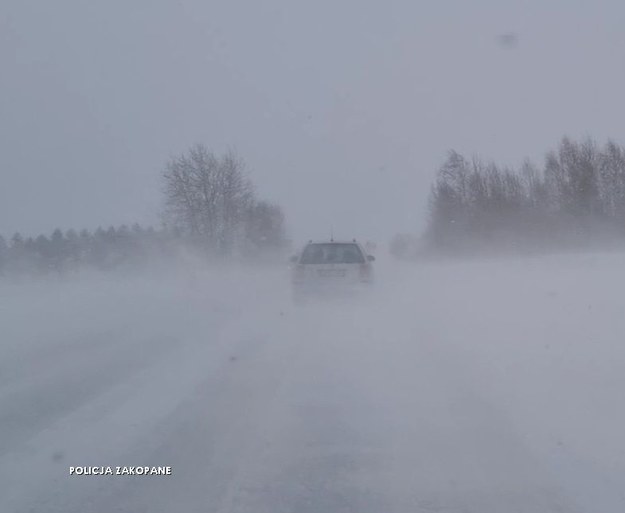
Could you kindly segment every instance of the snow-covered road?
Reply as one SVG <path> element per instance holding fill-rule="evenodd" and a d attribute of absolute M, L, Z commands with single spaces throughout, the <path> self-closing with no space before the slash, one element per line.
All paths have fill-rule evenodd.
<path fill-rule="evenodd" d="M 625 255 L 607 254 L 503 261 L 399 265 L 380 262 L 377 286 L 370 296 L 297 308 L 290 304 L 285 269 L 221 269 L 135 277 L 88 276 L 24 283 L 4 283 L 0 296 L 0 512 L 52 512 L 385 513 L 433 512 L 450 513 L 586 512 L 619 513 L 625 511 L 625 340 Z M 147 466 L 171 466 L 172 476 L 69 476 L 69 466 Z"/>

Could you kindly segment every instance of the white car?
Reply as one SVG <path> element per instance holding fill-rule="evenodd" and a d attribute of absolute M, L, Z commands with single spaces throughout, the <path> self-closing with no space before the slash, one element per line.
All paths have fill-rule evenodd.
<path fill-rule="evenodd" d="M 324 242 L 309 242 L 303 249 L 300 254 L 290 258 L 293 264 L 292 275 L 293 296 L 295 301 L 299 302 L 308 296 L 318 293 L 336 293 L 352 291 L 357 288 L 371 284 L 373 280 L 373 268 L 372 263 L 376 257 L 367 253 L 361 244 L 354 240 L 348 242 L 331 240 Z"/>

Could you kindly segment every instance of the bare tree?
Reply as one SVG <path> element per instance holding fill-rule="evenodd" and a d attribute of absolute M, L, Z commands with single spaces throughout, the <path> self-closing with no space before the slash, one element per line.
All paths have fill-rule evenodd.
<path fill-rule="evenodd" d="M 606 215 L 615 221 L 622 224 L 625 220 L 625 150 L 612 141 L 608 141 L 600 157 L 599 189 L 599 193 Z"/>
<path fill-rule="evenodd" d="M 599 193 L 599 173 L 600 163 L 599 154 L 595 142 L 589 139 L 581 143 L 576 143 L 565 136 L 561 142 L 557 152 L 550 152 L 547 157 L 545 169 L 545 175 L 551 187 L 553 187 L 558 197 L 561 208 L 566 212 L 578 216 L 584 216 L 600 214 L 601 208 Z"/>
<path fill-rule="evenodd" d="M 285 239 L 284 214 L 280 206 L 271 203 L 266 201 L 259 201 L 250 207 L 247 212 L 245 226 L 246 238 L 250 245 L 255 249 L 281 249 L 285 244 Z"/>
<path fill-rule="evenodd" d="M 163 174 L 166 211 L 166 219 L 171 226 L 188 234 L 209 249 L 230 254 L 242 236 L 246 212 L 254 204 L 254 189 L 244 170 L 244 162 L 232 151 L 218 158 L 204 146 L 199 144 L 192 147 L 187 153 L 169 161 Z"/>

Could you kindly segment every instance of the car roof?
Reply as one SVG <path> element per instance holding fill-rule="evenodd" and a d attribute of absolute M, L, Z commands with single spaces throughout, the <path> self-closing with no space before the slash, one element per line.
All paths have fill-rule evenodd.
<path fill-rule="evenodd" d="M 356 239 L 348 240 L 335 240 L 331 239 L 329 240 L 319 240 L 315 241 L 311 240 L 308 241 L 307 245 L 312 244 L 360 244 Z"/>

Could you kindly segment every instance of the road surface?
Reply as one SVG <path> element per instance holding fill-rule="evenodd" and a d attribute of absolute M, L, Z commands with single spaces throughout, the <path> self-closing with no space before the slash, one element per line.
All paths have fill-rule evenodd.
<path fill-rule="evenodd" d="M 377 288 L 368 296 L 294 307 L 290 302 L 283 270 L 255 270 L 178 274 L 173 277 L 107 278 L 71 278 L 50 283 L 12 284 L 2 295 L 2 358 L 0 362 L 0 512 L 42 512 L 389 513 L 452 513 L 625 512 L 625 458 L 621 435 L 625 422 L 614 401 L 622 400 L 623 328 L 618 302 L 607 299 L 598 305 L 602 263 L 577 258 L 564 270 L 550 261 L 431 264 L 381 269 Z M 170 476 L 70 476 L 69 467 L 171 466 Z M 581 267 L 588 276 L 584 300 L 568 297 L 568 274 Z M 598 344 L 590 357 L 580 344 Z M 603 310 L 598 318 L 592 316 L 593 305 Z"/>

